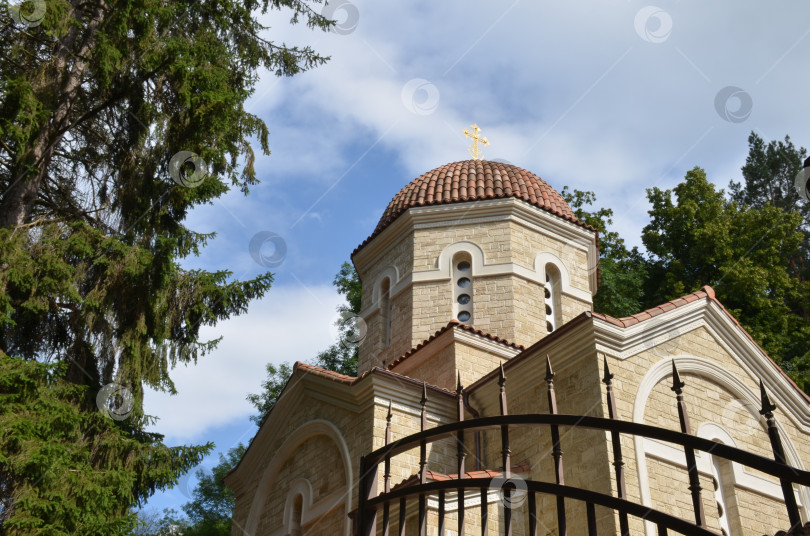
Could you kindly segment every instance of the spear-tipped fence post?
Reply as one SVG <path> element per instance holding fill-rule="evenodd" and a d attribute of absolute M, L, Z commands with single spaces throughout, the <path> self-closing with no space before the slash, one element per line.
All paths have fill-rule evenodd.
<path fill-rule="evenodd" d="M 457 464 L 458 480 L 465 479 L 466 469 L 466 453 L 464 435 L 464 431 L 460 429 L 457 433 Z M 465 505 L 464 488 L 460 485 L 457 491 L 458 499 L 458 522 L 457 529 L 459 535 L 464 535 L 465 529 Z M 461 381 L 460 371 L 458 377 L 456 393 L 457 401 L 457 419 L 460 423 L 464 421 L 464 409 L 463 392 L 464 388 Z"/>
<path fill-rule="evenodd" d="M 618 499 L 626 499 L 626 491 L 620 433 L 615 430 L 611 430 L 611 435 L 614 459 L 613 463 L 615 469 L 617 492 Z M 607 358 L 608 357 L 604 356 L 604 375 L 602 381 L 606 386 L 606 393 L 609 418 L 614 421 L 618 418 L 615 397 L 613 390 L 612 380 L 614 376 L 609 369 Z M 629 536 L 629 529 L 628 516 L 624 511 L 619 513 L 621 536 Z"/>
<path fill-rule="evenodd" d="M 375 497 L 377 493 L 377 463 L 368 461 L 364 455 L 360 462 L 360 475 L 358 509 L 358 524 L 361 536 L 372 536 L 376 535 L 376 507 L 367 507 L 367 501 Z"/>
<path fill-rule="evenodd" d="M 426 536 L 427 532 L 426 505 L 426 497 L 424 493 L 419 494 L 419 510 L 418 519 L 420 536 Z M 420 484 L 427 484 L 427 456 L 426 452 L 427 448 L 426 442 L 423 438 L 420 443 Z M 423 431 L 426 429 L 427 417 L 426 409 L 427 399 L 427 393 L 426 382 L 423 382 L 423 389 L 421 402 L 421 409 L 420 430 Z"/>
<path fill-rule="evenodd" d="M 503 503 L 504 525 L 506 536 L 512 536 L 511 487 L 511 454 L 508 425 L 501 425 L 502 454 L 503 472 Z M 502 363 L 499 369 L 499 398 L 500 412 L 502 416 L 508 416 L 506 393 L 506 377 Z"/>
<path fill-rule="evenodd" d="M 389 399 L 388 411 L 386 417 L 385 440 L 385 444 L 386 446 L 390 444 L 392 440 L 392 432 L 391 428 L 392 414 L 392 401 Z M 390 475 L 391 464 L 390 455 L 386 453 L 384 464 L 384 493 L 388 494 L 390 491 Z M 389 536 L 390 518 L 390 504 L 386 501 L 383 506 L 383 536 Z"/>
<path fill-rule="evenodd" d="M 689 487 L 691 493 L 696 524 L 704 529 L 706 525 L 704 510 L 701 495 L 701 489 L 694 450 L 692 447 L 684 446 L 690 484 Z M 685 384 L 680 377 L 673 358 L 672 362 L 673 384 L 670 390 L 675 391 L 681 432 L 685 434 L 691 434 L 691 428 L 685 402 L 684 403 L 683 390 Z"/>
<path fill-rule="evenodd" d="M 765 417 L 768 429 L 768 433 L 775 461 L 783 464 L 787 464 L 786 458 L 781 440 L 774 416 L 773 411 L 778 407 L 771 402 L 761 379 L 760 380 L 761 404 L 760 414 Z M 789 532 L 792 533 L 801 529 L 801 521 L 797 504 L 793 488 L 790 482 L 780 478 L 780 484 L 782 489 L 791 527 Z"/>
<path fill-rule="evenodd" d="M 552 453 L 554 460 L 556 484 L 564 484 L 564 478 L 561 446 L 558 426 L 551 425 Z M 545 380 L 547 384 L 548 404 L 550 414 L 557 414 L 557 406 L 556 397 L 553 380 L 555 375 L 551 367 L 550 358 L 547 354 L 546 371 L 546 375 Z M 563 536 L 567 535 L 564 497 L 557 496 L 557 505 L 558 531 L 559 536 Z"/>

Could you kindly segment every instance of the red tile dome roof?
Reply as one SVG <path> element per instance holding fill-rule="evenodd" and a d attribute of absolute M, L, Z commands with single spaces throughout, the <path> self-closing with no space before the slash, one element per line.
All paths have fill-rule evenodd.
<path fill-rule="evenodd" d="M 468 160 L 447 164 L 423 174 L 412 181 L 396 194 L 389 204 L 372 234 L 352 254 L 357 252 L 411 207 L 416 207 L 481 200 L 513 197 L 528 202 L 537 207 L 552 213 L 576 224 L 595 230 L 590 226 L 581 222 L 575 217 L 571 208 L 561 195 L 557 191 L 535 174 L 510 164 L 484 160 Z"/>

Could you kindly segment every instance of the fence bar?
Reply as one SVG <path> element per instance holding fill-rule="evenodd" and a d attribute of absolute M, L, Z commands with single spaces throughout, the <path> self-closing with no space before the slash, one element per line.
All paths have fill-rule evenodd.
<path fill-rule="evenodd" d="M 588 536 L 597 536 L 597 530 L 595 512 L 595 507 L 593 503 L 589 502 L 586 505 L 587 513 Z"/>
<path fill-rule="evenodd" d="M 464 430 L 457 431 L 457 470 L 459 479 L 465 478 L 466 470 L 466 453 L 464 435 Z M 458 496 L 458 521 L 457 530 L 459 536 L 463 536 L 465 531 L 465 512 L 464 495 L 465 491 L 463 487 L 459 487 L 457 492 Z M 457 420 L 463 423 L 464 415 L 463 386 L 461 382 L 460 372 L 458 372 L 457 393 Z"/>
<path fill-rule="evenodd" d="M 420 494 L 418 500 L 418 528 L 420 536 L 426 536 L 427 532 L 427 520 L 426 501 L 426 497 L 424 494 Z"/>
<path fill-rule="evenodd" d="M 536 493 L 532 491 L 527 491 L 528 495 L 529 513 L 529 536 L 538 536 L 538 522 L 536 512 Z"/>
<path fill-rule="evenodd" d="M 399 536 L 405 536 L 406 524 L 406 497 L 400 497 L 399 514 L 399 526 L 398 528 Z"/>
<path fill-rule="evenodd" d="M 488 532 L 488 516 L 487 493 L 487 488 L 481 488 L 480 493 L 481 498 L 480 502 L 481 504 L 480 508 L 481 514 L 481 536 L 487 536 Z"/>
<path fill-rule="evenodd" d="M 786 458 L 773 412 L 778 407 L 771 402 L 768 396 L 763 383 L 760 378 L 761 401 L 762 405 L 760 412 L 766 419 L 768 429 L 768 433 L 775 461 L 779 463 L 786 464 Z M 792 484 L 784 479 L 780 479 L 780 484 L 782 488 L 784 498 L 791 526 L 789 532 L 797 531 L 801 529 L 801 521 L 797 504 Z"/>
<path fill-rule="evenodd" d="M 376 536 L 376 507 L 366 507 L 366 501 L 377 496 L 377 463 L 368 463 L 366 457 L 361 457 L 360 467 L 361 475 L 359 486 L 358 511 L 358 525 L 360 529 L 360 536 Z"/>
<path fill-rule="evenodd" d="M 392 401 L 389 400 L 388 412 L 386 416 L 385 445 L 391 444 L 392 439 L 391 423 L 392 417 Z M 389 502 L 385 502 L 383 506 L 383 536 L 389 536 L 390 522 L 390 506 Z M 390 493 L 390 469 L 391 463 L 390 456 L 386 456 L 384 463 L 384 493 Z"/>
<path fill-rule="evenodd" d="M 612 430 L 611 435 L 614 458 L 613 464 L 615 469 L 617 492 L 618 499 L 626 499 L 626 490 L 620 434 L 616 430 Z M 609 417 L 612 421 L 617 419 L 617 411 L 615 397 L 613 390 L 612 381 L 614 375 L 610 372 L 606 356 L 604 356 L 604 376 L 602 381 L 606 386 L 606 392 Z M 622 536 L 629 536 L 629 526 L 627 514 L 619 511 L 620 531 Z"/>
<path fill-rule="evenodd" d="M 666 526 L 662 524 L 659 523 L 657 526 L 658 530 L 658 536 L 668 536 L 668 530 Z"/>
<path fill-rule="evenodd" d="M 552 453 L 554 460 L 556 484 L 564 484 L 564 478 L 562 456 L 563 455 L 560 444 L 559 429 L 557 425 L 551 425 L 551 433 L 553 449 Z M 547 370 L 545 380 L 547 384 L 549 413 L 553 414 L 557 414 L 557 409 L 556 396 L 553 381 L 555 375 L 551 369 L 550 358 L 547 354 Z M 564 496 L 557 496 L 557 505 L 558 531 L 559 536 L 567 536 Z"/>
<path fill-rule="evenodd" d="M 418 504 L 419 511 L 418 516 L 418 532 L 419 536 L 427 536 L 426 496 L 420 493 Z M 427 483 L 427 473 L 426 440 L 422 439 L 420 443 L 420 483 L 423 484 Z M 426 382 L 423 382 L 423 392 L 421 402 L 421 431 L 425 431 L 426 427 L 426 405 L 427 401 Z"/>
<path fill-rule="evenodd" d="M 502 453 L 503 473 L 504 477 L 503 490 L 503 508 L 505 536 L 512 536 L 512 519 L 511 488 L 512 484 L 511 479 L 511 452 L 509 440 L 509 432 L 508 425 L 501 425 L 501 431 Z M 502 416 L 508 415 L 506 392 L 506 378 L 502 363 L 499 370 L 499 394 L 500 412 Z"/>
<path fill-rule="evenodd" d="M 701 489 L 694 450 L 692 447 L 684 446 L 690 484 L 689 487 L 691 493 L 696 522 L 698 526 L 705 528 L 706 524 L 705 517 L 701 495 Z M 673 378 L 673 385 L 670 389 L 675 392 L 679 417 L 681 432 L 685 434 L 691 434 L 691 428 L 687 411 L 683 396 L 683 388 L 685 383 L 681 381 L 673 358 L 672 362 Z"/>
<path fill-rule="evenodd" d="M 439 506 L 438 513 L 439 521 L 438 532 L 439 536 L 444 536 L 445 532 L 445 491 L 441 490 L 439 494 Z"/>

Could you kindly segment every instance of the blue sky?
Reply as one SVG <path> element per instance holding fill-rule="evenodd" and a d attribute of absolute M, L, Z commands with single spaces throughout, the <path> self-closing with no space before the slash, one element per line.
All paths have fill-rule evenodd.
<path fill-rule="evenodd" d="M 175 368 L 176 396 L 150 392 L 145 400 L 145 412 L 161 417 L 154 429 L 165 434 L 168 445 L 213 442 L 221 453 L 256 434 L 246 394 L 260 392 L 265 364 L 309 360 L 335 340 L 335 307 L 342 301 L 330 284 L 341 263 L 371 232 L 393 194 L 415 177 L 442 164 L 469 158 L 463 129 L 476 122 L 491 142 L 483 157 L 505 160 L 536 173 L 560 191 L 564 185 L 597 193 L 597 205 L 614 209 L 615 227 L 630 245 L 640 245 L 640 231 L 648 221 L 645 187 L 672 188 L 695 164 L 705 168 L 711 180 L 722 187 L 739 178 L 751 130 L 768 140 L 790 135 L 796 145 L 810 145 L 810 70 L 810 3 L 798 0 L 767 4 L 749 0 L 706 2 L 663 1 L 655 5 L 634 1 L 391 2 L 333 1 L 328 9 L 339 23 L 335 32 L 323 33 L 289 25 L 289 12 L 263 14 L 269 39 L 291 45 L 308 45 L 331 58 L 329 64 L 292 78 L 279 79 L 265 72 L 247 108 L 269 124 L 271 154 L 257 159 L 260 182 L 246 198 L 238 190 L 190 214 L 189 227 L 218 235 L 198 258 L 187 259 L 186 266 L 231 270 L 238 279 L 250 278 L 269 269 L 252 258 L 248 245 L 257 233 L 275 233 L 287 247 L 283 256 L 267 242 L 261 253 L 276 263 L 274 288 L 246 314 L 203 331 L 209 338 L 224 337 L 219 349 L 192 366 Z M 158 494 L 149 501 L 149 508 L 176 507 L 186 503 L 195 478 L 188 477 L 174 490 Z M 216 453 L 201 464 L 208 469 L 216 464 Z"/>

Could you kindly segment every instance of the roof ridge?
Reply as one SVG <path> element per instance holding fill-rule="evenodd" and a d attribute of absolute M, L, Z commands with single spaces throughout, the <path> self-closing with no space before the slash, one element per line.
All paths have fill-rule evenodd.
<path fill-rule="evenodd" d="M 718 303 L 713 289 L 710 285 L 705 285 L 699 290 L 629 316 L 618 318 L 604 313 L 592 312 L 593 316 L 622 327 L 628 327 L 649 319 L 674 309 L 704 298 L 708 298 Z"/>
<path fill-rule="evenodd" d="M 464 473 L 464 478 L 495 478 L 503 475 L 504 471 L 501 469 L 496 470 L 488 469 L 481 469 L 483 470 L 468 471 Z M 427 470 L 426 474 L 428 478 L 434 481 L 441 481 L 454 480 L 458 479 L 458 473 L 446 474 L 440 473 L 435 471 Z M 393 486 L 392 485 L 391 491 L 409 486 L 418 481 L 419 474 L 412 474 Z M 526 463 L 522 463 L 511 466 L 510 472 L 518 474 L 526 473 L 531 470 L 531 466 Z"/>
<path fill-rule="evenodd" d="M 332 371 L 319 366 L 306 363 L 300 361 L 296 361 L 293 367 L 293 372 L 298 369 L 301 369 L 313 374 L 330 379 L 334 381 L 349 385 L 354 383 L 363 377 L 365 374 L 358 376 L 351 376 Z"/>
<path fill-rule="evenodd" d="M 396 366 L 432 342 L 452 328 L 459 328 L 463 330 L 486 338 L 493 341 L 513 348 L 522 351 L 526 350 L 524 346 L 512 342 L 498 336 L 487 333 L 483 331 L 461 323 L 457 320 L 453 319 L 448 324 L 441 328 L 428 338 L 424 340 L 391 362 L 385 369 L 391 371 Z"/>
<path fill-rule="evenodd" d="M 625 328 L 639 323 L 674 309 L 704 298 L 717 304 L 721 310 L 736 326 L 762 353 L 777 371 L 791 384 L 804 400 L 810 403 L 810 395 L 804 392 L 784 370 L 780 367 L 739 322 L 735 316 L 731 314 L 717 298 L 714 289 L 709 285 L 705 285 L 699 290 L 628 317 L 616 318 L 606 314 L 593 312 L 592 315 L 610 323 Z"/>

